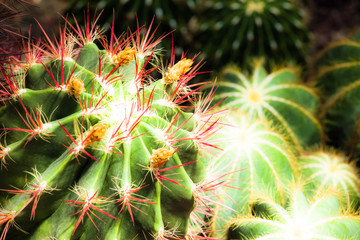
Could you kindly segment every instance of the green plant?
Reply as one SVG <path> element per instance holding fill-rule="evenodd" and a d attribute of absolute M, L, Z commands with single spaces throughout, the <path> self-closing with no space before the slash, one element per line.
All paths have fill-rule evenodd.
<path fill-rule="evenodd" d="M 210 230 L 214 231 L 213 237 L 225 237 L 224 229 L 230 225 L 237 230 L 231 230 L 227 239 L 316 239 L 315 234 L 330 234 L 328 239 L 343 239 L 337 234 L 337 238 L 329 238 L 334 235 L 326 230 L 315 231 L 314 235 L 300 235 L 296 238 L 290 230 L 288 224 L 297 224 L 292 222 L 293 217 L 292 208 L 305 208 L 305 202 L 324 198 L 324 193 L 335 193 L 336 202 L 335 207 L 342 211 L 357 209 L 359 201 L 359 177 L 356 169 L 344 155 L 331 151 L 323 151 L 321 146 L 323 137 L 322 128 L 316 117 L 320 104 L 319 98 L 313 89 L 300 82 L 295 68 L 280 68 L 270 73 L 266 72 L 261 62 L 256 62 L 253 73 L 249 76 L 244 74 L 237 67 L 227 67 L 221 72 L 214 98 L 218 100 L 223 99 L 218 105 L 234 110 L 227 114 L 225 125 L 217 137 L 230 139 L 230 142 L 220 142 L 218 146 L 225 150 L 212 159 L 213 168 L 225 170 L 231 179 L 241 179 L 241 181 L 229 182 L 230 187 L 225 189 L 219 189 L 219 194 L 230 197 L 224 198 L 221 202 L 227 209 L 220 205 L 214 209 L 214 216 L 211 222 Z M 302 193 L 290 189 L 294 182 L 300 182 L 303 186 Z M 347 225 L 360 224 L 358 217 L 352 214 Z M 285 220 L 277 218 L 273 219 L 274 214 L 283 214 Z M 304 202 L 297 206 L 298 202 L 297 198 L 303 198 Z M 242 188 L 242 195 L 232 192 Z M 319 219 L 314 225 L 322 223 Z M 263 209 L 264 204 L 270 206 Z M 279 223 L 273 223 L 269 221 L 279 221 Z M 342 224 L 336 222 L 335 226 Z M 332 225 L 325 228 L 331 229 Z M 261 211 L 257 212 L 258 207 Z"/>
<path fill-rule="evenodd" d="M 253 118 L 265 118 L 269 120 L 288 136 L 297 149 L 321 143 L 323 136 L 322 129 L 318 121 L 315 116 L 319 108 L 319 98 L 314 90 L 301 83 L 295 69 L 293 68 L 280 68 L 268 74 L 261 62 L 256 62 L 251 75 L 247 75 L 235 67 L 227 66 L 220 74 L 220 79 L 217 83 L 217 90 L 214 99 L 218 100 L 226 98 L 220 105 L 229 108 L 237 108 L 247 113 Z"/>
<path fill-rule="evenodd" d="M 359 78 L 360 74 L 358 61 L 360 56 L 359 39 L 359 32 L 356 32 L 352 38 L 337 42 L 332 43 L 318 54 L 313 64 L 314 70 L 312 74 L 314 83 L 321 91 L 325 99 L 325 103 L 320 114 L 320 118 L 322 121 L 328 137 L 328 143 L 338 148 L 345 149 L 349 155 L 356 156 L 359 154 L 359 124 L 360 108 L 359 89 L 360 83 Z"/>
<path fill-rule="evenodd" d="M 198 27 L 196 38 L 200 43 L 205 44 L 201 49 L 206 58 L 212 60 L 216 65 L 233 61 L 244 67 L 254 57 L 264 57 L 270 62 L 279 64 L 288 61 L 297 61 L 304 62 L 307 47 L 309 39 L 309 34 L 304 21 L 304 11 L 295 1 L 287 0 L 245 0 L 241 1 L 227 0 L 218 0 L 214 1 L 204 1 L 201 7 L 203 12 L 196 14 Z M 207 40 L 211 35 L 212 41 Z"/>
<path fill-rule="evenodd" d="M 209 139 L 215 135 L 221 126 L 219 114 L 209 113 L 211 97 L 200 97 L 201 101 L 195 101 L 194 97 L 203 84 L 192 85 L 188 83 L 196 75 L 201 63 L 194 64 L 192 59 L 183 58 L 176 62 L 173 54 L 167 67 L 151 67 L 149 63 L 157 63 L 157 53 L 155 48 L 162 38 L 154 39 L 150 26 L 116 37 L 112 26 L 108 41 L 95 25 L 96 17 L 92 22 L 86 22 L 83 29 L 78 25 L 71 25 L 67 20 L 58 40 L 51 40 L 44 31 L 45 41 L 35 44 L 28 40 L 24 46 L 26 54 L 19 58 L 13 58 L 11 64 L 2 67 L 1 71 L 8 84 L 2 87 L 1 96 L 8 104 L 0 109 L 0 122 L 2 126 L 1 153 L 1 196 L 0 223 L 2 230 L 1 239 L 41 239 L 46 238 L 69 239 L 145 239 L 192 238 L 199 234 L 206 238 L 206 233 L 201 229 L 203 222 L 197 223 L 194 216 L 204 203 L 217 201 L 217 196 L 208 197 L 205 193 L 214 191 L 218 185 L 207 179 L 207 168 L 198 159 L 211 149 L 218 148 Z M 157 68 L 162 74 L 162 78 L 156 81 L 148 75 Z M 95 42 L 97 38 L 105 50 L 100 50 Z M 192 109 L 187 103 L 195 102 L 196 107 Z M 206 188 L 207 184 L 215 184 L 212 188 Z M 216 181 L 222 182 L 221 175 Z"/>
<path fill-rule="evenodd" d="M 239 215 L 250 214 L 252 205 L 259 194 L 272 194 L 278 203 L 285 203 L 288 186 L 296 176 L 296 160 L 293 147 L 287 141 L 284 136 L 279 133 L 265 120 L 254 120 L 245 114 L 238 111 L 232 111 L 226 119 L 227 126 L 224 126 L 217 137 L 230 140 L 218 143 L 219 146 L 224 150 L 211 159 L 210 165 L 218 171 L 228 173 L 229 181 L 226 183 L 231 187 L 220 189 L 218 195 L 227 196 L 223 198 L 212 211 L 214 212 L 214 217 L 211 222 L 211 229 L 217 237 L 223 236 L 229 220 Z M 237 191 L 241 189 L 240 195 Z M 241 181 L 234 181 L 237 179 Z"/>
<path fill-rule="evenodd" d="M 352 207 L 356 209 L 358 207 L 360 194 L 360 184 L 358 172 L 353 162 L 350 162 L 349 158 L 344 155 L 333 150 L 319 150 L 304 154 L 298 158 L 299 171 L 301 174 L 302 181 L 304 184 L 304 189 L 308 196 L 315 196 L 319 194 L 318 189 L 334 191 L 339 193 L 338 196 L 342 207 L 347 208 Z"/>
<path fill-rule="evenodd" d="M 292 189 L 288 203 L 284 205 L 279 204 L 270 197 L 265 195 L 260 195 L 257 202 L 253 207 L 253 216 L 241 217 L 233 221 L 229 227 L 228 239 L 258 239 L 285 240 L 289 239 L 296 240 L 333 239 L 344 240 L 356 239 L 359 235 L 360 219 L 358 215 L 351 214 L 350 212 L 344 212 L 340 207 L 337 195 L 325 192 L 313 199 L 306 197 L 299 188 Z"/>
<path fill-rule="evenodd" d="M 217 202 L 217 206 L 213 210 L 213 216 L 209 230 L 213 231 L 212 237 L 219 237 L 223 240 L 226 235 L 229 239 L 325 239 L 323 234 L 328 234 L 330 239 L 349 239 L 341 236 L 352 236 L 353 232 L 345 232 L 354 224 L 358 227 L 360 220 L 356 212 L 359 205 L 359 195 L 360 185 L 358 172 L 353 164 L 343 155 L 334 151 L 320 149 L 306 153 L 297 151 L 292 144 L 269 123 L 264 120 L 251 118 L 243 113 L 235 110 L 227 114 L 226 125 L 217 137 L 230 140 L 218 144 L 224 150 L 211 160 L 212 169 L 225 172 L 229 178 L 226 189 L 218 189 L 218 194 L 226 197 Z M 332 209 L 337 216 L 325 216 L 310 223 L 306 228 L 301 225 L 314 217 L 312 211 L 319 204 L 328 196 L 333 205 Z M 300 182 L 302 191 L 291 189 L 293 182 Z M 339 222 L 322 227 L 323 222 L 331 222 L 334 218 L 340 218 Z M 296 238 L 293 231 L 296 226 L 303 230 Z M 227 235 L 225 229 L 231 225 L 232 231 Z M 336 227 L 341 230 L 334 231 L 330 230 Z M 242 190 L 240 195 L 235 191 Z M 342 228 L 342 220 L 346 226 Z M 320 231 L 315 228 L 319 225 Z M 298 220 L 297 211 L 300 215 Z M 275 223 L 270 221 L 279 221 Z M 242 181 L 234 181 L 238 179 Z"/>

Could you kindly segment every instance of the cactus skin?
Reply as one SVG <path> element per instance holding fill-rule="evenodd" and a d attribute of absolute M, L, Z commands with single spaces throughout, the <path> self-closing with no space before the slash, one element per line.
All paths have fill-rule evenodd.
<path fill-rule="evenodd" d="M 243 66 L 248 63 L 251 58 L 256 57 L 265 57 L 270 62 L 279 64 L 289 60 L 304 62 L 306 51 L 309 40 L 309 34 L 304 21 L 304 12 L 294 1 L 288 0 L 280 0 L 276 1 L 268 0 L 246 0 L 242 1 L 226 0 L 217 0 L 215 1 L 204 1 L 202 8 L 203 9 L 197 21 L 199 26 L 198 34 L 195 38 L 205 45 L 202 50 L 206 58 L 215 57 L 214 61 L 218 64 L 225 62 L 233 61 Z M 207 41 L 210 35 L 213 41 Z"/>
<path fill-rule="evenodd" d="M 330 145 L 343 149 L 350 155 L 359 156 L 359 119 L 360 114 L 359 101 L 359 89 L 360 83 L 359 79 L 360 73 L 358 63 L 360 52 L 360 41 L 356 32 L 352 38 L 337 42 L 333 42 L 321 52 L 318 55 L 313 64 L 313 70 L 314 82 L 321 91 L 326 101 L 320 115 L 327 133 Z"/>
<path fill-rule="evenodd" d="M 13 72 L 7 79 L 9 88 L 3 89 L 2 96 L 8 100 L 8 104 L 0 109 L 0 120 L 4 136 L 1 143 L 1 207 L 0 211 L 1 239 L 87 239 L 96 237 L 100 239 L 147 239 L 190 238 L 198 234 L 199 229 L 191 228 L 190 216 L 195 206 L 199 204 L 194 196 L 194 185 L 204 180 L 206 168 L 198 159 L 202 152 L 207 152 L 207 140 L 217 132 L 219 124 L 208 124 L 219 121 L 219 114 L 207 115 L 204 105 L 200 105 L 191 112 L 184 112 L 180 103 L 193 100 L 192 94 L 198 90 L 190 91 L 187 84 L 197 73 L 200 63 L 196 64 L 185 58 L 176 63 L 173 56 L 169 65 L 163 72 L 163 79 L 156 81 L 150 79 L 148 74 L 155 69 L 148 66 L 157 45 L 161 39 L 154 40 L 150 31 L 140 30 L 129 36 L 117 38 L 112 29 L 109 43 L 100 35 L 100 43 L 106 48 L 102 50 L 93 42 L 99 33 L 94 23 L 87 22 L 84 29 L 74 26 L 64 25 L 59 41 L 53 41 L 44 33 L 46 41 L 42 42 L 41 55 L 31 44 L 27 45 L 29 55 L 2 70 Z M 172 84 L 163 80 L 172 71 Z M 78 35 L 78 39 L 74 40 L 72 35 Z"/>
<path fill-rule="evenodd" d="M 324 193 L 316 198 L 311 200 L 304 195 L 299 189 L 292 191 L 290 200 L 287 205 L 280 205 L 267 196 L 259 196 L 258 201 L 253 207 L 254 216 L 245 217 L 241 217 L 233 221 L 229 228 L 228 239 L 244 239 L 248 240 L 263 239 L 281 240 L 290 239 L 296 240 L 331 239 L 347 239 L 345 240 L 357 239 L 360 233 L 360 220 L 359 216 L 347 212 L 343 212 L 340 206 L 337 196 L 329 193 Z"/>
<path fill-rule="evenodd" d="M 321 143 L 323 136 L 321 127 L 315 115 L 319 107 L 319 98 L 311 88 L 301 85 L 294 69 L 290 68 L 282 68 L 268 74 L 260 62 L 256 62 L 251 76 L 247 76 L 235 67 L 228 67 L 223 70 L 220 75 L 220 80 L 217 84 L 218 88 L 216 93 L 213 99 L 218 100 L 226 97 L 221 106 L 229 108 L 238 108 L 242 111 L 249 113 L 249 115 L 255 118 L 266 118 L 271 121 L 289 137 L 297 149 Z"/>
<path fill-rule="evenodd" d="M 304 154 L 299 158 L 298 163 L 299 171 L 301 174 L 302 182 L 304 182 L 304 188 L 306 191 L 307 196 L 315 196 L 319 194 L 318 190 L 323 188 L 323 191 L 333 191 L 339 193 L 339 200 L 343 208 L 347 208 L 351 207 L 357 209 L 360 197 L 360 183 L 358 173 L 358 171 L 354 165 L 344 154 L 338 153 L 333 150 L 317 150 L 317 151 Z"/>

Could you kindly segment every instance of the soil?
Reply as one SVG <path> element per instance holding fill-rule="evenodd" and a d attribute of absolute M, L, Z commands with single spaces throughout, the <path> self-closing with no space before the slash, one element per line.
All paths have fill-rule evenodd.
<path fill-rule="evenodd" d="M 360 1 L 356 0 L 310 0 L 306 3 L 308 10 L 308 25 L 312 35 L 312 53 L 315 53 L 321 49 L 330 42 L 342 39 L 352 33 L 356 28 L 360 26 Z"/>

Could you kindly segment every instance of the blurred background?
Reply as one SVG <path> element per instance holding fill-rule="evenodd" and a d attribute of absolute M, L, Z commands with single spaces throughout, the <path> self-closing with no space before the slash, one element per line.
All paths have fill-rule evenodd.
<path fill-rule="evenodd" d="M 42 38 L 42 33 L 35 19 L 37 19 L 47 33 L 52 33 L 56 36 L 59 30 L 59 24 L 64 22 L 63 16 L 68 16 L 69 20 L 73 22 L 72 13 L 76 17 L 80 24 L 84 22 L 82 17 L 89 7 L 90 19 L 96 13 L 102 12 L 98 24 L 106 30 L 110 28 L 113 13 L 115 17 L 115 31 L 118 36 L 129 27 L 133 30 L 137 28 L 137 18 L 140 25 L 149 24 L 154 17 L 154 25 L 160 24 L 157 32 L 158 36 L 164 33 L 172 32 L 173 38 L 169 35 L 161 47 L 171 50 L 173 40 L 179 56 L 185 51 L 191 57 L 199 53 L 206 62 L 204 70 L 214 70 L 231 61 L 244 67 L 251 57 L 264 56 L 270 60 L 274 58 L 274 64 L 282 64 L 290 59 L 297 64 L 304 65 L 318 51 L 331 41 L 340 39 L 350 34 L 360 23 L 360 2 L 356 0 L 300 0 L 296 1 L 272 0 L 168 0 L 104 0 L 98 1 L 76 0 L 1 0 L 2 17 L 0 29 L 6 37 L 9 29 L 14 32 L 20 29 L 19 33 L 26 35 L 30 26 L 33 37 Z M 292 19 L 294 24 L 282 23 L 288 19 Z M 266 15 L 265 10 L 268 6 L 270 15 Z M 297 32 L 296 36 L 291 36 L 290 32 Z M 275 8 L 280 9 L 280 13 L 276 13 Z M 294 26 L 301 29 L 292 30 Z M 263 28 L 261 33 L 259 25 Z M 275 25 L 275 30 L 270 28 Z"/>

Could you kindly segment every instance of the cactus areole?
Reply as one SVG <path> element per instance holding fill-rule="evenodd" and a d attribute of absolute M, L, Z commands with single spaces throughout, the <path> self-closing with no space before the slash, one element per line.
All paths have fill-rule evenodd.
<path fill-rule="evenodd" d="M 6 82 L 1 91 L 2 100 L 6 103 L 0 110 L 0 120 L 2 132 L 1 145 L 0 221 L 1 239 L 192 239 L 199 236 L 208 239 L 200 224 L 192 222 L 190 216 L 199 204 L 207 204 L 205 200 L 199 201 L 201 192 L 194 187 L 201 180 L 203 185 L 206 171 L 199 157 L 217 147 L 209 142 L 220 126 L 219 114 L 208 114 L 210 98 L 199 97 L 199 91 L 203 84 L 188 84 L 196 75 L 201 63 L 185 57 L 176 62 L 173 56 L 168 66 L 157 66 L 159 57 L 156 46 L 165 35 L 156 40 L 150 26 L 115 37 L 113 23 L 110 37 L 106 38 L 96 25 L 97 17 L 92 22 L 88 20 L 83 28 L 66 20 L 58 40 L 53 40 L 44 32 L 44 40 L 36 43 L 26 39 L 23 46 L 25 54 L 21 57 L 13 56 L 12 61 L 1 66 L 1 73 Z M 149 76 L 154 70 L 162 72 L 162 79 L 156 80 Z M 196 99 L 207 99 L 198 103 Z"/>

